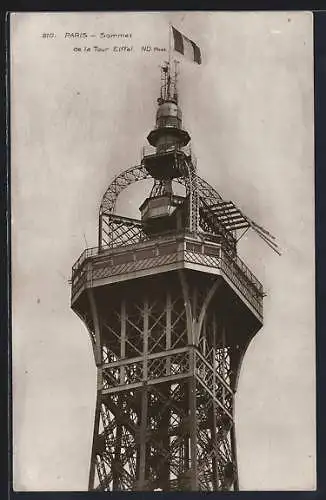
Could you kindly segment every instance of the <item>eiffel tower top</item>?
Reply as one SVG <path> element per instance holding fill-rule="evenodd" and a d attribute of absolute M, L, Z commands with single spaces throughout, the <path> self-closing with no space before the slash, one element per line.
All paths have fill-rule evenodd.
<path fill-rule="evenodd" d="M 172 73 L 171 62 L 166 62 L 161 67 L 161 80 L 160 95 L 157 100 L 158 106 L 156 117 L 156 123 L 155 127 L 149 134 L 147 139 L 151 146 L 156 147 L 158 153 L 174 147 L 178 149 L 187 145 L 190 141 L 190 137 L 187 131 L 183 130 L 182 125 L 182 113 L 178 101 L 177 79 L 178 75 L 178 62 L 174 60 L 174 70 Z"/>

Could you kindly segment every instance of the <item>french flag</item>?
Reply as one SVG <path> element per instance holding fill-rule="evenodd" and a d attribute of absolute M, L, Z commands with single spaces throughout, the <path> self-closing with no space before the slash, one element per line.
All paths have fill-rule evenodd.
<path fill-rule="evenodd" d="M 180 32 L 172 26 L 173 39 L 174 43 L 174 50 L 182 54 L 189 59 L 194 62 L 201 64 L 201 52 L 199 47 L 191 40 L 185 36 Z"/>

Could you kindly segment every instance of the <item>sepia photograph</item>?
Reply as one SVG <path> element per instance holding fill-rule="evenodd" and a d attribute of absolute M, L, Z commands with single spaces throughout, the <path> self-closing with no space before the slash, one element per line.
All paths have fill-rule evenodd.
<path fill-rule="evenodd" d="M 10 13 L 11 251 L 12 267 L 12 459 L 14 491 L 307 491 L 316 490 L 316 457 L 314 96 L 313 19 L 312 12 L 163 11 L 159 12 L 27 12 Z"/>

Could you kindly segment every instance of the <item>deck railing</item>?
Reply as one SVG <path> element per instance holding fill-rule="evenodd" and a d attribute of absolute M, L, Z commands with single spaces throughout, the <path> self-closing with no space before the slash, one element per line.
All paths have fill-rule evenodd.
<path fill-rule="evenodd" d="M 193 156 L 191 145 L 191 144 L 182 147 L 177 145 L 174 145 L 170 143 L 165 143 L 167 144 L 162 144 L 161 143 L 159 153 L 157 150 L 154 146 L 148 145 L 143 146 L 141 152 L 141 160 L 145 157 L 149 156 L 153 156 L 161 154 L 168 153 L 175 151 L 180 151 L 184 153 L 185 155 L 189 156 Z"/>
<path fill-rule="evenodd" d="M 262 315 L 263 307 L 262 308 L 263 286 L 244 263 L 238 256 L 230 258 L 225 251 L 222 251 L 221 258 L 220 267 L 222 271 L 232 282 L 236 287 L 247 299 L 254 307 L 259 314 Z"/>
<path fill-rule="evenodd" d="M 89 248 L 84 251 L 73 266 L 72 273 L 72 296 L 75 296 L 80 289 L 91 277 L 88 273 L 86 263 L 89 259 L 100 257 L 104 257 L 111 261 L 113 266 L 122 260 L 124 255 L 129 256 L 131 261 L 135 262 L 143 260 L 145 254 L 151 255 L 146 251 L 154 248 L 158 256 L 168 253 L 175 254 L 179 253 L 180 242 L 185 241 L 184 254 L 180 258 L 190 262 L 197 262 L 203 265 L 217 267 L 224 274 L 249 302 L 262 317 L 262 305 L 263 289 L 262 285 L 242 260 L 238 256 L 234 255 L 230 256 L 221 246 L 216 243 L 196 239 L 189 234 L 183 233 L 166 235 L 150 240 L 118 248 L 102 247 L 100 252 L 98 247 Z"/>

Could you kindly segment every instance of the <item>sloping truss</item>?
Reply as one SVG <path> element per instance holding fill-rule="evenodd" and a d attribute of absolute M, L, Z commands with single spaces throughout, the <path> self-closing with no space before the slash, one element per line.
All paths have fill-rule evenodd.
<path fill-rule="evenodd" d="M 89 489 L 102 491 L 123 490 L 152 490 L 159 488 L 165 491 L 178 490 L 225 491 L 238 489 L 233 413 L 234 395 L 243 345 L 238 351 L 228 343 L 226 333 L 230 327 L 227 317 L 220 316 L 214 307 L 210 310 L 210 303 L 220 287 L 220 281 L 207 280 L 190 285 L 181 271 L 179 286 L 166 284 L 160 287 L 160 293 L 153 298 L 145 292 L 119 298 L 108 308 L 93 310 L 92 324 L 99 329 L 100 336 L 92 335 L 92 343 L 99 343 L 100 355 L 98 362 L 99 381 L 89 485 Z"/>
<path fill-rule="evenodd" d="M 142 224 L 140 220 L 117 216 L 114 214 L 108 214 L 104 213 L 100 215 L 100 238 L 99 245 L 102 249 L 106 247 L 112 248 L 140 242 L 141 241 L 145 241 L 147 237 L 142 228 Z"/>
<path fill-rule="evenodd" d="M 224 234 L 226 238 L 239 240 L 249 228 L 253 229 L 276 253 L 281 254 L 273 235 L 248 217 L 231 201 L 224 201 L 218 192 L 202 178 L 196 174 L 191 162 L 188 166 L 188 175 L 174 180 L 185 187 L 190 203 L 189 225 L 188 230 L 196 235 L 199 231 L 200 225 L 206 227 L 210 231 Z M 121 218 L 115 215 L 116 202 L 119 195 L 124 189 L 134 183 L 151 177 L 143 166 L 139 165 L 130 168 L 117 175 L 109 186 L 102 200 L 99 220 L 100 230 L 99 247 L 111 246 L 142 241 L 146 236 L 141 230 L 140 220 Z"/>

